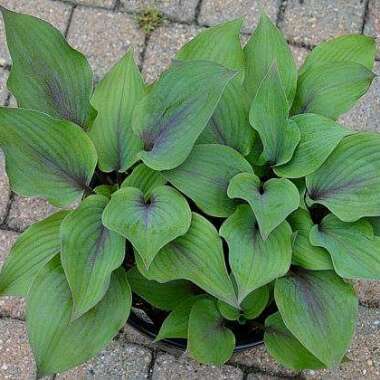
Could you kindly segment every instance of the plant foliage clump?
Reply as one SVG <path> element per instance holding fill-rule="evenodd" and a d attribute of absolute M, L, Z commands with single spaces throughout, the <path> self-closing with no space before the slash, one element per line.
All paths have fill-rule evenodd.
<path fill-rule="evenodd" d="M 239 37 L 242 20 L 230 21 L 203 31 L 180 50 L 169 69 L 152 85 L 145 85 L 130 50 L 93 89 L 92 72 L 84 56 L 71 48 L 57 30 L 39 19 L 2 9 L 9 48 L 13 63 L 8 85 L 20 108 L 0 108 L 0 145 L 6 156 L 6 167 L 12 190 L 23 196 L 43 197 L 62 210 L 28 228 L 17 240 L 0 273 L 0 294 L 26 296 L 28 334 L 40 376 L 60 372 L 84 362 L 102 349 L 127 321 L 132 305 L 160 313 L 160 328 L 156 341 L 167 338 L 186 338 L 189 353 L 200 362 L 220 364 L 230 359 L 241 331 L 246 335 L 262 324 L 266 349 L 282 364 L 293 369 L 334 367 L 341 362 L 351 342 L 358 310 L 357 297 L 348 279 L 380 279 L 380 134 L 348 130 L 335 121 L 367 91 L 373 80 L 374 40 L 362 35 L 348 35 L 324 42 L 310 53 L 299 71 L 284 38 L 265 14 L 243 49 Z M 75 210 L 66 208 L 81 199 Z"/>

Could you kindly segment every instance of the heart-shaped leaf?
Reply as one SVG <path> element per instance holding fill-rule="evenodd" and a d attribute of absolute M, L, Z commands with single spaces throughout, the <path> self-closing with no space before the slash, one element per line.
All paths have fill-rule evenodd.
<path fill-rule="evenodd" d="M 365 216 L 380 216 L 380 135 L 375 133 L 358 133 L 344 138 L 339 144 L 335 150 L 317 171 L 306 177 L 307 193 L 307 201 L 309 205 L 316 203 L 324 205 L 340 219 L 346 222 L 350 222 L 355 221 Z"/>
<path fill-rule="evenodd" d="M 70 213 L 64 220 L 61 226 L 61 238 L 62 242 L 61 261 L 71 290 L 73 301 L 73 319 L 78 318 L 94 306 L 102 299 L 108 288 L 112 272 L 122 265 L 125 252 L 125 241 L 122 236 L 105 228 L 102 223 L 102 213 L 110 199 L 101 195 L 93 195 L 82 201 L 79 208 Z"/>
<path fill-rule="evenodd" d="M 161 186 L 153 189 L 148 200 L 144 198 L 144 194 L 139 189 L 131 187 L 126 187 L 118 191 L 113 194 L 110 202 L 104 211 L 103 216 L 103 223 L 107 228 L 120 234 L 129 240 L 133 245 L 142 259 L 147 269 L 160 249 L 179 236 L 184 235 L 190 227 L 191 219 L 191 210 L 185 198 L 174 189 L 168 186 Z"/>
<path fill-rule="evenodd" d="M 128 271 L 128 278 L 132 291 L 142 298 L 150 304 L 157 308 L 168 311 L 175 309 L 178 305 L 178 300 L 186 299 L 194 295 L 193 286 L 189 281 L 179 280 L 162 283 L 145 278 L 137 269 L 137 267 L 134 267 Z"/>
<path fill-rule="evenodd" d="M 285 277 L 276 280 L 274 293 L 276 302 L 285 325 L 296 338 L 307 350 L 328 367 L 337 366 L 343 358 L 345 353 L 349 347 L 353 336 L 358 309 L 358 302 L 353 287 L 341 279 L 332 271 L 306 271 L 298 268 Z"/>
<path fill-rule="evenodd" d="M 95 148 L 86 133 L 75 125 L 69 122 L 52 118 L 45 114 L 29 110 L 10 108 L 0 108 L 0 146 L 6 155 L 6 168 L 10 181 L 12 189 L 17 193 L 24 196 L 33 196 L 46 198 L 55 206 L 65 206 L 80 198 L 85 190 L 87 190 L 96 165 L 97 159 Z"/>
<path fill-rule="evenodd" d="M 83 127 L 91 124 L 96 113 L 89 103 L 92 91 L 92 71 L 85 57 L 80 53 L 69 46 L 61 33 L 47 22 L 31 16 L 13 12 L 1 7 L 3 15 L 8 46 L 12 60 L 12 67 L 8 82 L 8 87 L 17 100 L 19 107 L 40 111 L 55 117 L 69 120 Z"/>
<path fill-rule="evenodd" d="M 192 282 L 210 294 L 234 306 L 238 307 L 234 288 L 227 272 L 224 257 L 222 242 L 214 226 L 206 219 L 199 214 L 193 213 L 192 220 L 190 228 L 184 236 L 178 238 L 167 245 L 157 254 L 148 271 L 137 254 L 136 258 L 137 266 L 140 271 L 146 278 L 160 282 L 166 282 L 179 279 L 186 279 Z"/>
<path fill-rule="evenodd" d="M 287 273 L 290 265 L 292 252 L 291 239 L 292 232 L 290 227 L 287 222 L 284 222 L 273 231 L 269 236 L 267 240 L 263 240 L 260 235 L 256 219 L 251 209 L 248 205 L 240 205 L 237 209 L 223 224 L 220 229 L 220 235 L 227 241 L 229 249 L 229 260 L 232 271 L 238 287 L 238 300 L 240 304 L 252 291 L 265 285 L 277 278 Z"/>
<path fill-rule="evenodd" d="M 239 70 L 239 75 L 228 84 L 215 111 L 208 124 L 198 139 L 198 143 L 205 144 L 218 144 L 230 146 L 244 155 L 248 154 L 252 147 L 255 135 L 250 127 L 248 119 L 249 107 L 250 102 L 246 92 L 241 83 L 243 79 L 245 66 L 245 59 L 243 51 L 241 47 L 239 34 L 242 23 L 242 19 L 239 19 L 208 28 L 200 33 L 192 40 L 183 46 L 177 54 L 177 58 L 181 60 L 206 60 L 215 62 L 224 66 L 230 69 Z"/>
<path fill-rule="evenodd" d="M 190 314 L 188 332 L 188 350 L 191 356 L 201 363 L 220 365 L 224 364 L 232 355 L 235 345 L 235 337 L 232 331 L 223 325 L 223 318 L 219 311 L 215 300 L 209 299 L 200 299 L 195 302 L 191 310 Z"/>
<path fill-rule="evenodd" d="M 212 62 L 204 61 L 176 61 L 169 70 L 164 73 L 147 94 L 138 104 L 135 109 L 133 119 L 133 131 L 144 141 L 144 150 L 140 152 L 139 156 L 147 166 L 155 170 L 163 170 L 172 169 L 183 163 L 191 151 L 196 141 L 214 112 L 226 86 L 237 73 Z"/>
<path fill-rule="evenodd" d="M 44 267 L 38 275 L 29 293 L 27 301 L 27 314 L 26 319 L 29 339 L 36 361 L 38 378 L 66 370 L 82 363 L 92 357 L 104 348 L 118 332 L 128 319 L 131 305 L 131 293 L 125 271 L 121 268 L 112 274 L 109 288 L 101 302 L 88 312 L 78 319 L 71 321 L 72 309 L 71 293 L 62 268 L 58 256 Z"/>
<path fill-rule="evenodd" d="M 367 279 L 380 280 L 380 237 L 369 236 L 362 230 L 368 228 L 369 221 L 361 220 L 354 223 L 346 223 L 341 221 L 333 215 L 329 213 L 322 221 L 320 225 L 314 226 L 310 233 L 310 240 L 312 244 L 327 249 L 331 256 L 335 270 L 341 277 L 348 278 L 363 278 Z M 369 231 L 372 232 L 372 227 Z"/>
<path fill-rule="evenodd" d="M 265 345 L 268 351 L 278 362 L 284 366 L 294 370 L 311 369 L 318 369 L 325 368 L 325 365 L 322 363 L 303 346 L 290 332 L 286 327 L 281 317 L 280 313 L 277 312 L 266 319 L 265 324 L 265 330 L 264 339 Z"/>
<path fill-rule="evenodd" d="M 111 70 L 97 86 L 94 93 L 91 101 L 98 112 L 98 114 L 89 133 L 98 153 L 99 161 L 99 168 L 104 172 L 108 172 L 115 171 L 124 172 L 137 161 L 137 153 L 142 149 L 143 144 L 139 137 L 134 134 L 132 130 L 132 117 L 135 106 L 142 97 L 144 93 L 144 82 L 133 57 L 133 52 L 131 49 Z"/>
<path fill-rule="evenodd" d="M 263 183 L 254 173 L 241 173 L 232 178 L 227 191 L 229 197 L 243 199 L 248 202 L 252 209 L 259 227 L 261 236 L 265 241 L 272 231 L 284 221 L 288 215 L 299 207 L 300 197 L 297 187 L 290 181 L 286 179 L 281 179 L 273 178 Z"/>
<path fill-rule="evenodd" d="M 240 71 L 239 78 L 241 81 L 244 75 L 245 61 L 245 57 L 240 41 L 240 31 L 243 21 L 242 18 L 223 23 L 206 29 L 201 32 L 194 38 L 183 46 L 176 55 L 176 59 L 187 61 L 201 60 L 212 61 L 231 69 Z"/>
<path fill-rule="evenodd" d="M 273 64 L 264 77 L 251 104 L 249 119 L 252 126 L 259 134 L 263 147 L 262 157 L 272 166 L 284 164 L 290 160 L 300 140 L 300 132 L 296 123 L 288 119 L 288 111 L 289 107 L 281 81 L 277 65 Z"/>
<path fill-rule="evenodd" d="M 247 65 L 245 80 L 244 84 L 252 100 L 261 86 L 264 79 L 273 63 L 276 63 L 289 107 L 292 103 L 296 92 L 297 80 L 297 69 L 291 52 L 285 39 L 280 31 L 271 21 L 268 16 L 262 13 L 258 26 L 247 43 L 244 49 Z"/>
<path fill-rule="evenodd" d="M 309 239 L 310 232 L 314 224 L 311 218 L 309 211 L 300 208 L 290 215 L 287 220 L 295 233 L 296 233 L 293 248 L 292 264 L 297 265 L 309 270 L 332 270 L 333 268 L 332 262 L 329 253 L 323 248 L 312 245 Z"/>
<path fill-rule="evenodd" d="M 196 145 L 186 161 L 176 169 L 162 173 L 170 183 L 195 202 L 198 207 L 204 212 L 209 215 L 219 217 L 225 217 L 230 215 L 234 210 L 236 206 L 236 201 L 229 199 L 227 195 L 227 190 L 230 180 L 237 174 L 243 172 L 253 172 L 250 164 L 237 152 L 231 148 L 226 146 L 214 144 Z"/>
<path fill-rule="evenodd" d="M 68 213 L 68 211 L 60 211 L 37 223 L 29 227 L 17 240 L 6 259 L 0 274 L 0 294 L 5 295 L 26 296 L 29 289 L 38 273 L 45 264 L 53 257 L 60 252 L 61 242 L 59 238 L 59 234 L 60 226 L 62 221 Z"/>
<path fill-rule="evenodd" d="M 145 198 L 149 198 L 153 190 L 157 187 L 166 184 L 166 179 L 162 176 L 160 172 L 151 169 L 145 165 L 146 164 L 141 163 L 133 169 L 132 173 L 125 179 L 120 188 L 129 187 L 134 187 L 139 189 L 145 194 Z"/>
<path fill-rule="evenodd" d="M 296 96 L 292 108 L 292 114 L 307 113 L 313 113 L 323 115 L 335 120 L 342 114 L 350 110 L 357 100 L 366 93 L 375 75 L 366 67 L 354 62 L 348 62 L 344 61 L 340 62 L 329 63 L 313 67 L 299 76 Z"/>
<path fill-rule="evenodd" d="M 290 161 L 283 165 L 274 168 L 275 173 L 281 177 L 296 178 L 303 177 L 312 173 L 319 168 L 336 147 L 343 137 L 353 133 L 353 132 L 341 126 L 332 120 L 320 115 L 312 114 L 302 114 L 292 118 L 296 123 L 301 134 L 300 141 L 294 152 L 294 154 Z"/>
<path fill-rule="evenodd" d="M 197 295 L 199 296 L 194 296 L 182 299 L 178 305 L 178 297 L 177 300 L 177 306 L 173 310 L 166 318 L 163 322 L 160 328 L 159 332 L 154 341 L 155 342 L 163 339 L 170 338 L 177 338 L 188 339 L 188 328 L 191 309 L 196 301 L 202 298 L 206 298 L 206 295 Z"/>
<path fill-rule="evenodd" d="M 343 62 L 345 61 L 358 63 L 366 67 L 367 69 L 372 70 L 375 58 L 376 50 L 376 44 L 374 38 L 358 34 L 352 34 L 337 37 L 322 43 L 314 48 L 311 53 L 307 56 L 305 61 L 300 71 L 301 74 L 318 66 L 328 63 Z"/>

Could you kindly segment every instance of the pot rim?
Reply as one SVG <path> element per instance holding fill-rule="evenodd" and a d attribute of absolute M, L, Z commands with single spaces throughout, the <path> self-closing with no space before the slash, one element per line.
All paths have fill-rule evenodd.
<path fill-rule="evenodd" d="M 140 332 L 150 338 L 155 339 L 158 333 L 158 329 L 154 324 L 146 321 L 140 317 L 132 310 L 127 322 L 127 323 Z M 264 344 L 263 337 L 263 332 L 256 332 L 245 339 L 241 339 L 238 341 L 234 350 L 234 353 L 241 352 L 260 345 Z M 186 339 L 181 339 L 173 338 L 171 339 L 167 338 L 159 341 L 159 342 L 169 346 L 173 347 L 182 351 L 186 351 L 187 343 Z"/>

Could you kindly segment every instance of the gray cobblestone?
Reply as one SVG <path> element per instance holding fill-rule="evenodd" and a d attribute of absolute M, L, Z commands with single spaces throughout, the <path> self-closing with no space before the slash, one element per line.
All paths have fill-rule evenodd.
<path fill-rule="evenodd" d="M 29 345 L 25 326 L 23 322 L 7 319 L 0 319 L 0 378 L 8 380 L 31 380 L 35 378 L 35 365 Z"/>
<path fill-rule="evenodd" d="M 240 369 L 227 365 L 220 367 L 199 364 L 183 355 L 178 358 L 168 354 L 159 354 L 155 361 L 153 369 L 152 380 L 205 380 L 203 379 L 212 380 L 237 380 L 243 379 L 243 374 Z"/>
<path fill-rule="evenodd" d="M 211 26 L 222 22 L 241 17 L 244 17 L 245 23 L 242 29 L 245 32 L 251 33 L 257 25 L 261 11 L 265 11 L 270 18 L 275 22 L 277 18 L 277 16 L 281 2 L 280 0 L 203 0 L 198 23 Z"/>
<path fill-rule="evenodd" d="M 75 380 L 80 379 L 84 380 L 97 379 L 109 379 L 116 380 L 123 379 L 138 380 L 147 379 L 149 367 L 152 359 L 152 355 L 150 351 L 143 347 L 132 344 L 121 343 L 117 340 L 115 340 L 93 359 L 77 368 L 62 374 L 57 375 L 56 380 Z"/>
<path fill-rule="evenodd" d="M 145 79 L 149 82 L 155 81 L 159 75 L 163 71 L 170 65 L 172 59 L 180 48 L 203 29 L 193 25 L 173 24 L 168 25 L 164 25 L 153 32 L 150 38 L 146 52 L 143 68 L 143 72 Z"/>
<path fill-rule="evenodd" d="M 193 21 L 195 16 L 195 10 L 199 0 L 121 0 L 122 5 L 124 10 L 128 11 L 137 12 L 148 9 L 157 9 L 165 15 L 176 20 L 184 21 L 189 22 Z"/>
<path fill-rule="evenodd" d="M 45 200 L 37 198 L 27 198 L 16 195 L 13 200 L 11 204 L 8 220 L 8 225 L 10 228 L 22 231 L 32 224 L 45 218 L 58 209 L 52 206 Z"/>
<path fill-rule="evenodd" d="M 358 102 L 351 110 L 340 118 L 342 124 L 348 127 L 359 131 L 363 130 L 380 132 L 380 78 L 376 76 L 368 92 Z M 374 72 L 379 75 L 380 73 L 380 62 L 375 62 Z"/>
<path fill-rule="evenodd" d="M 40 0 L 2 0 L 0 5 L 15 11 L 32 15 L 45 20 L 57 27 L 61 32 L 65 32 L 68 22 L 72 7 L 72 6 L 58 1 Z M 10 57 L 6 46 L 4 26 L 2 18 L 0 17 L 0 65 L 10 64 Z"/>
<path fill-rule="evenodd" d="M 24 319 L 25 313 L 25 303 L 24 298 L 18 297 L 0 296 L 0 317 L 9 317 L 17 319 Z M 13 232 L 8 231 L 0 230 L 0 270 L 3 265 L 5 260 L 8 255 L 11 248 L 18 236 L 18 234 Z"/>
<path fill-rule="evenodd" d="M 2 223 L 3 222 L 7 212 L 10 195 L 10 191 L 8 178 L 5 171 L 5 160 L 4 155 L 2 151 L 0 151 L 0 223 Z"/>
<path fill-rule="evenodd" d="M 288 39 L 295 42 L 303 42 L 310 45 L 315 45 L 326 39 L 343 34 L 352 33 L 360 33 L 362 26 L 365 8 L 365 2 L 360 0 L 337 0 L 333 1 L 327 0 L 288 0 L 287 5 L 283 19 L 279 25 Z"/>
<path fill-rule="evenodd" d="M 6 100 L 7 100 L 9 93 L 9 92 L 6 85 L 7 79 L 9 74 L 8 70 L 7 70 L 0 68 L 0 105 L 4 105 Z"/>
<path fill-rule="evenodd" d="M 76 4 L 81 5 L 95 6 L 104 7 L 112 10 L 115 4 L 115 0 L 69 0 Z"/>
<path fill-rule="evenodd" d="M 371 281 L 359 280 L 355 282 L 355 288 L 359 297 L 361 304 L 365 305 L 369 307 L 380 307 L 380 281 Z"/>
<path fill-rule="evenodd" d="M 365 25 L 364 32 L 365 34 L 373 36 L 376 38 L 377 46 L 377 58 L 380 59 L 380 1 L 378 0 L 369 0 L 367 21 Z"/>
<path fill-rule="evenodd" d="M 134 19 L 125 13 L 115 12 L 99 9 L 92 9 L 83 7 L 79 7 L 75 9 L 68 34 L 68 40 L 74 47 L 86 55 L 94 70 L 96 79 L 100 79 L 132 46 L 135 50 L 135 57 L 138 63 L 139 59 L 144 44 L 145 35 L 138 27 Z"/>

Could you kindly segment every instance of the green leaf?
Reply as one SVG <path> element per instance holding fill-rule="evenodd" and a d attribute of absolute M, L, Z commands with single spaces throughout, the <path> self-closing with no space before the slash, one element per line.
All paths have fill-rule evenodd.
<path fill-rule="evenodd" d="M 238 321 L 240 317 L 240 310 L 236 307 L 234 307 L 218 299 L 217 304 L 218 310 L 224 319 L 231 321 Z"/>
<path fill-rule="evenodd" d="M 160 172 L 155 171 L 151 169 L 142 163 L 133 169 L 132 173 L 125 179 L 120 188 L 129 187 L 134 187 L 139 189 L 145 194 L 145 198 L 149 198 L 153 190 L 157 187 L 166 184 L 166 179 L 162 176 Z"/>
<path fill-rule="evenodd" d="M 299 76 L 296 96 L 293 105 L 291 114 L 308 113 L 313 113 L 323 115 L 335 120 L 342 114 L 350 110 L 357 100 L 366 93 L 375 75 L 364 66 L 356 63 L 343 61 L 339 62 L 329 63 L 313 67 Z"/>
<path fill-rule="evenodd" d="M 286 326 L 299 342 L 318 359 L 329 368 L 337 366 L 343 358 L 345 353 L 350 346 L 355 327 L 358 309 L 358 302 L 353 288 L 350 284 L 346 283 L 332 271 L 307 271 L 299 269 L 293 271 L 285 277 L 276 280 L 274 296 L 279 310 Z"/>
<path fill-rule="evenodd" d="M 240 205 L 237 209 L 222 225 L 220 229 L 220 235 L 225 239 L 228 244 L 229 250 L 229 260 L 232 271 L 238 287 L 238 298 L 239 304 L 254 290 L 287 273 L 290 265 L 292 252 L 291 239 L 292 232 L 290 227 L 286 221 L 279 225 L 269 236 L 266 241 L 261 238 L 255 217 L 251 209 L 248 205 Z"/>
<path fill-rule="evenodd" d="M 325 365 L 322 363 L 303 346 L 290 332 L 286 327 L 281 317 L 280 313 L 277 312 L 266 319 L 265 324 L 266 329 L 264 336 L 264 342 L 267 349 L 271 356 L 273 356 L 278 362 L 284 366 L 294 370 L 311 369 L 318 369 L 325 368 Z"/>
<path fill-rule="evenodd" d="M 85 190 L 87 190 L 96 165 L 97 159 L 95 148 L 85 132 L 72 123 L 52 118 L 45 114 L 29 110 L 10 108 L 0 108 L 0 146 L 6 157 L 6 170 L 13 190 L 20 195 L 47 198 L 53 205 L 61 207 L 65 206 L 80 198 Z"/>
<path fill-rule="evenodd" d="M 380 237 L 374 237 L 372 228 L 367 221 L 363 220 L 353 223 L 346 223 L 341 221 L 333 215 L 329 214 L 322 220 L 321 224 L 313 227 L 310 233 L 310 240 L 312 244 L 320 247 L 324 247 L 330 254 L 334 265 L 335 270 L 341 277 L 355 279 L 362 278 L 367 279 L 380 280 Z M 370 235 L 364 231 L 370 229 Z"/>
<path fill-rule="evenodd" d="M 210 294 L 234 306 L 237 306 L 236 296 L 233 285 L 228 275 L 225 263 L 222 242 L 214 226 L 206 219 L 198 214 L 192 213 L 192 222 L 190 228 L 184 236 L 178 238 L 164 247 L 155 258 L 147 271 L 138 255 L 136 260 L 139 271 L 148 279 L 160 282 L 166 282 L 179 279 L 185 279 L 192 282 Z"/>
<path fill-rule="evenodd" d="M 176 57 L 181 60 L 206 60 L 215 62 L 224 66 L 230 69 L 238 70 L 240 74 L 228 84 L 218 105 L 207 126 L 203 131 L 198 140 L 198 143 L 205 144 L 218 144 L 230 146 L 244 155 L 248 154 L 252 147 L 255 135 L 250 127 L 248 119 L 249 106 L 250 102 L 245 90 L 241 83 L 243 79 L 245 66 L 245 59 L 243 51 L 241 47 L 239 34 L 242 23 L 242 19 L 239 19 L 208 28 L 200 33 L 192 40 L 181 48 Z"/>
<path fill-rule="evenodd" d="M 316 203 L 324 205 L 341 220 L 347 222 L 355 221 L 365 216 L 376 216 L 380 215 L 380 198 L 378 195 L 380 191 L 380 135 L 376 133 L 358 133 L 344 138 L 322 166 L 314 173 L 306 177 L 307 193 L 307 202 L 309 206 Z"/>
<path fill-rule="evenodd" d="M 59 31 L 46 22 L 34 17 L 9 11 L 1 7 L 3 15 L 8 46 L 12 60 L 12 67 L 7 86 L 17 100 L 19 107 L 30 109 L 46 113 L 54 117 L 69 120 L 83 127 L 89 125 L 95 116 L 96 112 L 90 105 L 90 99 L 92 91 L 92 71 L 85 57 L 80 53 L 69 46 L 64 37 Z"/>
<path fill-rule="evenodd" d="M 179 280 L 162 283 L 145 278 L 138 270 L 137 267 L 134 267 L 128 271 L 128 278 L 132 291 L 142 298 L 150 304 L 155 307 L 166 311 L 170 311 L 176 308 L 178 305 L 179 300 L 186 299 L 194 295 L 193 286 L 190 282 L 183 280 Z"/>
<path fill-rule="evenodd" d="M 160 329 L 158 334 L 153 342 L 157 342 L 163 339 L 170 338 L 177 338 L 188 339 L 188 329 L 190 314 L 192 308 L 195 302 L 200 299 L 208 296 L 204 295 L 197 295 L 199 296 L 194 296 L 184 299 L 178 303 L 179 298 L 177 298 L 177 306 L 173 310 L 166 318 L 163 322 Z"/>
<path fill-rule="evenodd" d="M 245 46 L 244 51 L 247 63 L 247 69 L 244 84 L 252 100 L 254 98 L 264 78 L 267 74 L 273 63 L 277 64 L 279 74 L 287 100 L 287 105 L 291 106 L 296 92 L 297 80 L 297 69 L 291 52 L 285 39 L 280 31 L 271 21 L 268 16 L 262 13 L 258 26 L 250 39 Z"/>
<path fill-rule="evenodd" d="M 249 109 L 250 105 L 248 97 L 245 90 L 236 77 L 227 86 L 219 103 L 206 128 L 204 129 L 197 142 L 201 144 L 219 144 L 229 146 L 236 150 L 244 156 L 250 153 L 253 145 L 257 139 L 256 133 L 251 127 L 249 123 Z"/>
<path fill-rule="evenodd" d="M 118 185 L 98 185 L 94 190 L 95 193 L 99 195 L 102 195 L 110 199 L 113 193 L 118 189 Z"/>
<path fill-rule="evenodd" d="M 205 299 L 196 301 L 191 310 L 188 331 L 188 351 L 193 358 L 202 363 L 218 365 L 224 364 L 232 355 L 235 345 L 235 337 L 232 331 L 223 325 L 223 318 L 219 312 L 215 300 Z"/>
<path fill-rule="evenodd" d="M 144 141 L 144 150 L 140 152 L 138 156 L 146 165 L 155 170 L 163 170 L 172 169 L 183 163 L 191 151 L 196 141 L 214 112 L 226 86 L 237 73 L 212 62 L 202 61 L 176 61 L 169 70 L 165 72 L 151 90 L 138 104 L 135 109 L 133 119 L 133 131 Z"/>
<path fill-rule="evenodd" d="M 94 143 L 99 157 L 99 168 L 104 172 L 108 172 L 115 171 L 124 172 L 137 161 L 137 153 L 142 149 L 143 145 L 142 141 L 132 132 L 132 117 L 135 106 L 144 94 L 144 82 L 133 57 L 133 51 L 131 49 L 111 70 L 97 86 L 92 98 L 92 103 L 98 112 L 98 114 L 90 131 L 89 135 Z"/>
<path fill-rule="evenodd" d="M 243 315 L 246 319 L 251 320 L 257 318 L 263 312 L 267 305 L 270 299 L 270 294 L 268 286 L 263 286 L 251 292 L 241 303 L 241 307 L 243 311 Z"/>
<path fill-rule="evenodd" d="M 300 132 L 296 123 L 288 119 L 288 105 L 286 97 L 281 81 L 279 72 L 277 67 L 274 63 L 269 69 L 263 79 L 251 104 L 249 119 L 252 126 L 259 134 L 263 147 L 262 157 L 273 166 L 284 164 L 290 160 L 300 140 Z"/>
<path fill-rule="evenodd" d="M 327 63 L 344 62 L 352 62 L 360 64 L 366 67 L 367 69 L 372 70 L 375 58 L 376 48 L 376 44 L 374 38 L 357 34 L 351 34 L 342 36 L 326 41 L 315 47 L 307 57 L 300 71 L 301 74 L 316 67 Z"/>
<path fill-rule="evenodd" d="M 61 227 L 61 238 L 62 242 L 61 261 L 71 290 L 73 301 L 73 319 L 78 318 L 94 306 L 102 299 L 108 288 L 112 272 L 122 265 L 125 252 L 125 241 L 122 236 L 105 228 L 102 223 L 102 213 L 109 201 L 107 197 L 100 195 L 94 195 L 85 199 L 80 205 L 78 209 L 70 213 L 63 221 Z"/>
<path fill-rule="evenodd" d="M 286 219 L 288 215 L 299 207 L 300 197 L 297 187 L 291 181 L 284 179 L 273 178 L 263 183 L 254 173 L 241 173 L 232 178 L 228 188 L 227 193 L 230 198 L 238 198 L 243 199 L 248 202 L 252 209 L 259 227 L 260 233 L 263 240 L 266 240 L 272 231 Z"/>
<path fill-rule="evenodd" d="M 373 230 L 375 236 L 380 236 L 380 217 L 374 217 L 370 218 L 367 218 L 367 220 L 371 223 Z"/>
<path fill-rule="evenodd" d="M 250 164 L 237 152 L 231 148 L 226 146 L 213 144 L 196 145 L 186 161 L 176 169 L 162 173 L 170 183 L 195 202 L 196 205 L 204 212 L 209 215 L 219 217 L 227 217 L 233 212 L 236 206 L 236 201 L 229 199 L 227 195 L 227 190 L 230 180 L 237 174 L 243 172 L 253 172 Z"/>
<path fill-rule="evenodd" d="M 240 38 L 240 30 L 243 23 L 242 18 L 227 22 L 208 28 L 200 33 L 194 38 L 183 46 L 176 55 L 176 59 L 187 61 L 202 60 L 211 61 L 240 72 L 239 79 L 242 80 L 244 74 L 245 62 L 245 58 L 244 53 L 241 47 Z"/>
<path fill-rule="evenodd" d="M 104 348 L 118 332 L 126 322 L 131 308 L 131 293 L 125 271 L 121 268 L 113 273 L 108 291 L 99 304 L 75 321 L 71 321 L 72 309 L 71 293 L 62 268 L 58 256 L 44 267 L 37 277 L 29 293 L 27 301 L 27 314 L 26 319 L 29 339 L 37 366 L 37 377 L 41 377 L 63 371 L 79 365 L 92 357 Z"/>
<path fill-rule="evenodd" d="M 309 235 L 311 230 L 314 225 L 308 210 L 302 209 L 300 208 L 290 215 L 287 219 L 292 229 L 296 234 L 293 249 L 292 264 L 297 265 L 309 270 L 332 270 L 333 268 L 332 262 L 329 254 L 325 249 L 318 247 L 312 245 L 309 239 Z"/>
<path fill-rule="evenodd" d="M 275 173 L 281 177 L 296 178 L 300 178 L 312 173 L 319 168 L 336 147 L 343 137 L 353 133 L 353 132 L 341 126 L 332 120 L 320 115 L 312 114 L 302 114 L 292 118 L 296 123 L 301 134 L 299 145 L 296 148 L 293 156 L 289 162 L 283 165 L 274 168 Z"/>
<path fill-rule="evenodd" d="M 151 193 L 149 200 L 145 200 L 144 195 L 139 189 L 131 187 L 126 187 L 113 194 L 110 202 L 104 211 L 103 218 L 104 225 L 111 230 L 116 232 L 128 239 L 133 245 L 139 254 L 143 261 L 145 266 L 148 268 L 160 249 L 179 236 L 183 235 L 188 231 L 191 221 L 191 210 L 185 198 L 174 189 L 168 186 L 161 186 L 154 189 Z"/>
<path fill-rule="evenodd" d="M 25 232 L 20 235 L 6 259 L 0 274 L 0 295 L 26 296 L 29 289 L 38 273 L 45 264 L 53 257 L 60 252 L 61 242 L 59 238 L 59 234 L 60 226 L 62 221 L 68 213 L 68 211 L 60 211 L 37 223 L 29 227 Z"/>

